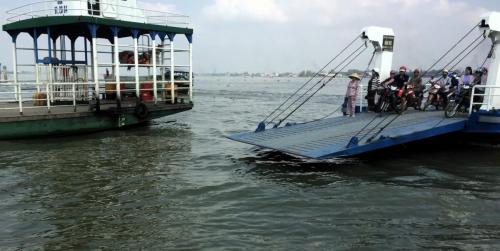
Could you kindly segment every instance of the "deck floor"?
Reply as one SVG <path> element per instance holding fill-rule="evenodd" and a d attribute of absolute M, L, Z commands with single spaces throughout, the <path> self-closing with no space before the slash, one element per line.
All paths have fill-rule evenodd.
<path fill-rule="evenodd" d="M 382 117 L 374 113 L 362 113 L 354 118 L 340 117 L 325 119 L 308 123 L 267 130 L 259 133 L 250 132 L 234 135 L 227 137 L 233 140 L 257 146 L 305 157 L 319 159 L 350 156 L 392 146 L 461 130 L 465 128 L 466 117 L 462 117 L 450 119 L 445 118 L 443 111 L 428 112 L 410 111 L 399 117 L 379 134 L 380 128 L 384 126 L 394 118 L 396 114 L 388 114 Z M 350 141 L 355 135 L 359 140 L 358 145 L 347 147 Z M 361 131 L 370 121 L 372 121 L 368 126 Z M 372 136 L 373 140 L 367 142 Z"/>
<path fill-rule="evenodd" d="M 19 109 L 19 103 L 0 103 L 0 122 L 3 122 L 15 120 L 34 120 L 46 118 L 63 117 L 70 117 L 87 116 L 93 112 L 91 112 L 88 104 L 79 104 L 74 107 L 71 105 L 63 105 L 53 106 L 48 110 L 47 106 L 43 106 L 23 105 L 23 114 L 20 114 Z M 161 110 L 171 110 L 179 109 L 184 110 L 189 108 L 192 104 L 181 104 L 159 103 L 155 105 L 154 103 L 150 102 L 151 103 L 146 103 L 150 111 Z M 110 101 L 105 101 L 100 105 L 101 111 L 109 111 L 116 110 L 116 102 Z M 127 110 L 125 109 L 133 110 L 136 106 L 136 101 L 129 100 L 131 101 L 122 101 L 121 108 Z"/>

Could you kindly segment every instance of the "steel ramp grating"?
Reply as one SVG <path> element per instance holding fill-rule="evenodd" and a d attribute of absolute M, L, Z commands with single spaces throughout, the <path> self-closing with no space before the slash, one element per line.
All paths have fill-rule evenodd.
<path fill-rule="evenodd" d="M 409 112 L 399 117 L 378 135 L 379 129 L 394 118 L 395 114 L 384 115 L 389 117 L 382 117 L 374 113 L 364 113 L 354 118 L 340 117 L 325 119 L 312 122 L 285 127 L 269 129 L 262 132 L 250 132 L 233 135 L 227 138 L 237 141 L 261 147 L 310 158 L 321 159 L 354 155 L 372 151 L 379 149 L 458 131 L 465 129 L 466 118 L 445 119 L 442 111 L 435 112 Z M 357 146 L 347 148 L 352 136 L 357 136 L 361 140 Z M 374 140 L 368 143 L 367 140 L 375 135 Z M 370 125 L 360 132 L 371 120 Z"/>

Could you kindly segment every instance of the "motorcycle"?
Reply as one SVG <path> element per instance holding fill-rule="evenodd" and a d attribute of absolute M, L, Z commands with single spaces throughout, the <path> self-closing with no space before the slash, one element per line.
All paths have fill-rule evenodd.
<path fill-rule="evenodd" d="M 428 92 L 429 93 L 424 107 L 423 109 L 424 111 L 428 110 L 429 106 L 434 106 L 436 110 L 439 110 L 440 105 L 442 108 L 443 106 L 443 101 L 441 97 L 438 95 L 440 95 L 441 87 L 439 84 L 435 83 L 430 88 Z"/>
<path fill-rule="evenodd" d="M 412 107 L 416 110 L 420 110 L 422 102 L 421 95 L 416 95 L 414 90 L 414 86 L 412 85 L 408 85 L 407 87 L 406 96 L 405 94 L 406 110 L 408 107 Z"/>
<path fill-rule="evenodd" d="M 449 96 L 449 101 L 445 109 L 445 116 L 448 118 L 452 118 L 456 116 L 457 112 L 460 112 L 467 113 L 469 108 L 470 102 L 470 95 L 471 87 L 468 85 L 464 85 L 458 94 L 455 94 L 455 92 L 451 92 L 454 94 Z"/>
<path fill-rule="evenodd" d="M 405 105 L 406 103 L 404 100 L 404 89 L 399 89 L 395 86 L 391 86 L 389 87 L 384 89 L 384 91 L 382 92 L 377 105 L 377 112 L 387 112 L 392 110 L 397 112 L 398 114 L 402 113 L 405 109 Z"/>

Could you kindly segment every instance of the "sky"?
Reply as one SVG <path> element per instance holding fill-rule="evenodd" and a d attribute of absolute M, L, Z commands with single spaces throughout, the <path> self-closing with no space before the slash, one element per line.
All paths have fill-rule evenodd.
<path fill-rule="evenodd" d="M 411 68 L 425 68 L 429 66 L 475 24 L 479 21 L 482 14 L 492 11 L 500 11 L 500 0 L 323 0 L 146 0 L 141 6 L 148 9 L 171 11 L 189 15 L 194 32 L 194 71 L 199 73 L 230 72 L 296 72 L 306 69 L 315 70 L 320 68 L 334 56 L 366 26 L 382 26 L 394 28 L 396 35 L 394 54 L 394 69 L 400 65 L 406 65 Z M 483 61 L 490 45 L 485 43 L 464 63 L 473 65 Z M 353 63 L 352 68 L 365 69 L 370 55 L 368 51 L 361 59 Z M 33 1 L 3 2 L 4 11 Z M 7 33 L 2 33 L 0 40 L 1 48 L 10 48 L 10 39 Z M 2 53 L 0 57 L 0 62 L 11 65 L 10 53 Z M 2 13 L 0 17 L 4 21 L 7 15 Z M 478 30 L 474 35 L 480 35 Z"/>

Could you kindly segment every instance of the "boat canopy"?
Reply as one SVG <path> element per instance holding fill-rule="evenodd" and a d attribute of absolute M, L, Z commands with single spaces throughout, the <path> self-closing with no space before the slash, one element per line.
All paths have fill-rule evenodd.
<path fill-rule="evenodd" d="M 63 35 L 73 38 L 83 36 L 90 38 L 92 33 L 88 25 L 93 25 L 97 26 L 96 34 L 98 38 L 105 38 L 111 40 L 115 36 L 111 28 L 115 27 L 119 28 L 118 37 L 128 37 L 133 35 L 133 32 L 137 32 L 137 36 L 154 32 L 166 35 L 170 33 L 176 34 L 193 35 L 193 29 L 168 26 L 164 26 L 153 24 L 131 22 L 113 19 L 100 18 L 85 16 L 65 16 L 63 17 L 42 17 L 24 20 L 4 25 L 3 30 L 7 32 L 12 36 L 25 32 L 33 36 L 36 31 L 37 35 L 47 34 L 47 28 L 50 27 L 50 33 L 52 38 L 56 38 Z"/>
<path fill-rule="evenodd" d="M 193 29 L 189 28 L 188 16 L 138 8 L 135 0 L 120 1 L 119 5 L 116 1 L 106 0 L 71 0 L 57 1 L 53 0 L 32 3 L 8 11 L 8 23 L 3 26 L 3 30 L 9 33 L 12 37 L 16 37 L 19 33 L 27 32 L 33 37 L 48 33 L 53 39 L 65 34 L 70 38 L 76 38 L 82 36 L 90 38 L 94 35 L 98 38 L 113 39 L 117 30 L 119 37 L 137 36 L 154 33 L 163 38 L 171 34 L 182 34 L 189 36 L 193 34 Z"/>

